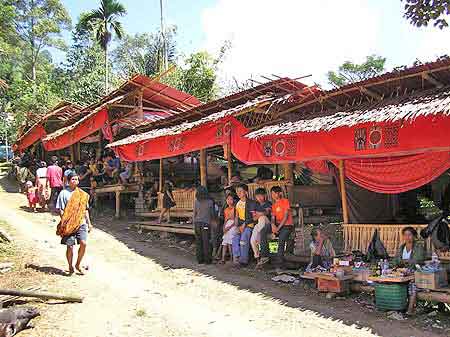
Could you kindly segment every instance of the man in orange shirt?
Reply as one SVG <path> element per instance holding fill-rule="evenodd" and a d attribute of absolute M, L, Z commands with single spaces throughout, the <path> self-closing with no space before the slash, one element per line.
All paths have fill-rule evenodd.
<path fill-rule="evenodd" d="M 261 266 L 269 261 L 269 244 L 267 238 L 268 235 L 272 233 L 278 235 L 278 248 L 277 255 L 281 263 L 283 261 L 284 257 L 286 243 L 290 235 L 294 228 L 292 214 L 289 201 L 287 198 L 283 198 L 283 192 L 280 186 L 274 186 L 271 190 L 272 199 L 273 203 L 272 208 L 271 226 L 266 226 L 261 233 L 261 259 L 259 265 Z"/>

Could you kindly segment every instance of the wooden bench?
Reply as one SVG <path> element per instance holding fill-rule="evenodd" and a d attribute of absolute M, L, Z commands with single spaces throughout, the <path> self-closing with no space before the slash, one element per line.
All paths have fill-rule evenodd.
<path fill-rule="evenodd" d="M 171 208 L 170 213 L 171 216 L 182 218 L 191 218 L 193 214 L 193 208 L 195 197 L 195 189 L 177 189 L 172 192 L 176 205 L 175 207 Z M 154 211 L 144 212 L 140 212 L 136 213 L 137 216 L 146 217 L 159 217 L 160 213 L 162 209 L 163 199 L 163 193 L 158 193 L 158 202 L 157 207 Z"/>

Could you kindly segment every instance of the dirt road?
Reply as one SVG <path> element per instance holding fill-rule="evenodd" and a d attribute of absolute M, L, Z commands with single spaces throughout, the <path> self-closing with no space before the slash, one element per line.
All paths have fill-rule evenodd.
<path fill-rule="evenodd" d="M 165 247 L 161 243 L 142 240 L 142 235 L 127 230 L 124 223 L 112 221 L 102 227 L 94 230 L 88 241 L 88 263 L 90 267 L 88 275 L 67 277 L 61 271 L 66 269 L 63 249 L 54 233 L 56 224 L 49 214 L 31 214 L 20 208 L 25 202 L 25 196 L 0 190 L 0 219 L 10 223 L 12 234 L 18 243 L 31 257 L 34 270 L 42 274 L 41 286 L 50 291 L 65 293 L 78 293 L 86 298 L 83 304 L 48 304 L 40 305 L 42 316 L 35 321 L 36 328 L 23 332 L 20 336 L 70 337 L 119 336 L 196 336 L 318 336 L 440 336 L 430 331 L 422 331 L 406 322 L 392 321 L 387 323 L 385 314 L 366 312 L 349 300 L 327 300 L 316 295 L 308 296 L 302 289 L 276 285 L 265 276 L 248 271 L 233 271 L 226 267 L 196 265 L 188 252 L 175 248 Z M 8 283 L 4 278 L 0 283 Z"/>

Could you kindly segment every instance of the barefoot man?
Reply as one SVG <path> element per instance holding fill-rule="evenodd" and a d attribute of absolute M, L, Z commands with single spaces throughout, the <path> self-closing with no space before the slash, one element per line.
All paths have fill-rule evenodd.
<path fill-rule="evenodd" d="M 67 176 L 68 186 L 60 192 L 57 199 L 56 208 L 60 211 L 61 220 L 58 225 L 56 234 L 62 237 L 61 243 L 67 246 L 66 255 L 69 267 L 69 273 L 73 274 L 74 270 L 73 265 L 73 246 L 79 244 L 78 256 L 75 267 L 80 274 L 84 274 L 81 268 L 81 262 L 85 253 L 86 248 L 87 234 L 91 231 L 92 227 L 89 215 L 88 207 L 89 195 L 78 187 L 79 181 L 79 177 L 74 171 Z"/>

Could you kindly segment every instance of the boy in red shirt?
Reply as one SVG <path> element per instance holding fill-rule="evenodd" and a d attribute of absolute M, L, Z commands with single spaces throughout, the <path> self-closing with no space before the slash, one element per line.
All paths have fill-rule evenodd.
<path fill-rule="evenodd" d="M 283 192 L 280 186 L 274 186 L 271 190 L 271 194 L 273 203 L 272 208 L 271 226 L 265 228 L 265 231 L 261 233 L 261 256 L 260 265 L 267 263 L 269 260 L 269 246 L 267 236 L 271 233 L 278 235 L 278 249 L 277 253 L 278 259 L 282 262 L 284 258 L 286 242 L 294 228 L 293 223 L 292 211 L 291 210 L 289 200 L 283 197 Z"/>

